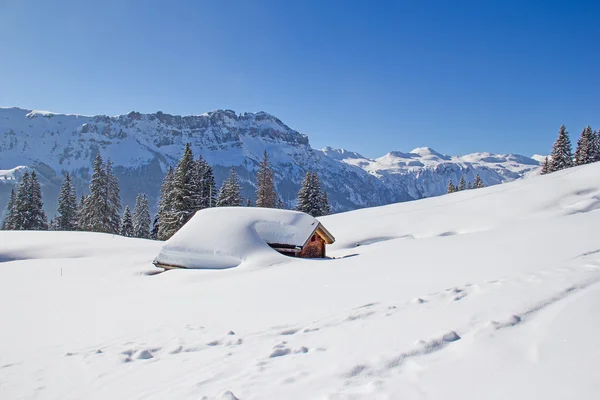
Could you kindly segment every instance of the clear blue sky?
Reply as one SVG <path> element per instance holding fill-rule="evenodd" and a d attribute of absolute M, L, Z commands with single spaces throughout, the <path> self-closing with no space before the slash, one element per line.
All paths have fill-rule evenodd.
<path fill-rule="evenodd" d="M 391 150 L 407 151 L 425 145 L 449 155 L 478 151 L 531 153 L 548 153 L 561 124 L 565 123 L 574 143 L 585 124 L 600 129 L 600 1 L 494 1 L 408 1 L 310 0 L 248 1 L 176 1 L 0 0 L 0 105 L 72 113 L 117 115 L 131 111 L 197 114 L 219 108 L 273 113 L 294 129 L 309 135 L 313 147 L 343 147 L 375 158 Z"/>

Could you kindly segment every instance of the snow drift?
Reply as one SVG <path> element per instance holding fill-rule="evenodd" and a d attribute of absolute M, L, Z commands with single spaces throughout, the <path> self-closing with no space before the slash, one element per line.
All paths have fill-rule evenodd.
<path fill-rule="evenodd" d="M 596 345 L 600 322 L 600 242 L 600 162 L 516 182 L 427 199 L 318 218 L 338 239 L 327 252 L 335 258 L 316 261 L 285 257 L 270 251 L 265 244 L 247 244 L 249 252 L 237 249 L 235 255 L 250 254 L 244 264 L 262 266 L 263 250 L 271 267 L 212 270 L 172 270 L 160 273 L 151 263 L 164 243 L 102 234 L 74 232 L 0 232 L 0 392 L 2 398 L 37 399 L 218 399 L 457 400 L 596 399 L 600 390 L 597 369 L 600 347 Z M 219 233 L 228 229 L 223 223 L 201 228 Z"/>

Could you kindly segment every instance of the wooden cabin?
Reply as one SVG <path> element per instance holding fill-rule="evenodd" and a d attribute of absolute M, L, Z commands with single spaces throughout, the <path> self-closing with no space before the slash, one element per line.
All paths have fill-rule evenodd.
<path fill-rule="evenodd" d="M 268 243 L 268 245 L 282 254 L 293 257 L 306 258 L 326 258 L 326 245 L 334 243 L 335 239 L 327 229 L 319 222 L 314 230 L 308 235 L 303 243 L 289 243 L 285 244 L 279 243 Z"/>

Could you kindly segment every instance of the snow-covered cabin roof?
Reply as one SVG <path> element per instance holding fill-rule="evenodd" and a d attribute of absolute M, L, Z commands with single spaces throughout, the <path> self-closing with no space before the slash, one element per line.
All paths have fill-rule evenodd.
<path fill-rule="evenodd" d="M 268 245 L 292 246 L 302 248 L 315 232 L 329 244 L 336 240 L 315 218 L 305 213 L 295 211 L 265 208 L 239 207 L 218 207 L 198 211 L 184 226 L 165 242 L 154 261 L 155 265 L 177 267 L 223 269 L 237 266 L 248 257 L 276 253 Z"/>

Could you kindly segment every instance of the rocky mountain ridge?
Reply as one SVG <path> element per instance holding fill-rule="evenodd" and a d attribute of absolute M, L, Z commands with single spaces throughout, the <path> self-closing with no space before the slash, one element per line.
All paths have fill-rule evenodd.
<path fill-rule="evenodd" d="M 70 115 L 15 108 L 0 108 L 0 184 L 0 207 L 4 208 L 10 191 L 24 169 L 19 167 L 35 168 L 39 172 L 43 186 L 45 206 L 51 218 L 55 214 L 55 200 L 64 172 L 73 174 L 78 193 L 86 192 L 92 161 L 98 151 L 115 163 L 115 172 L 120 182 L 123 204 L 132 205 L 137 193 L 146 192 L 155 208 L 162 177 L 168 165 L 175 165 L 186 142 L 190 142 L 195 156 L 201 155 L 214 167 L 217 183 L 221 183 L 232 166 L 236 168 L 244 188 L 244 196 L 254 199 L 254 175 L 264 149 L 268 152 L 275 176 L 277 190 L 288 207 L 294 206 L 299 185 L 307 169 L 316 170 L 321 176 L 333 209 L 337 212 L 445 194 L 449 179 L 458 181 L 462 175 L 471 182 L 478 172 L 486 185 L 493 185 L 536 173 L 540 162 L 522 155 L 497 155 L 489 153 L 476 153 L 458 157 L 443 155 L 430 148 L 419 148 L 407 153 L 394 151 L 376 159 L 369 159 L 355 152 L 327 147 L 321 150 L 312 149 L 307 136 L 289 127 L 276 117 L 264 112 L 239 114 L 231 110 L 217 110 L 199 115 L 179 116 L 162 113 L 144 114 L 133 112 L 115 117 Z"/>

